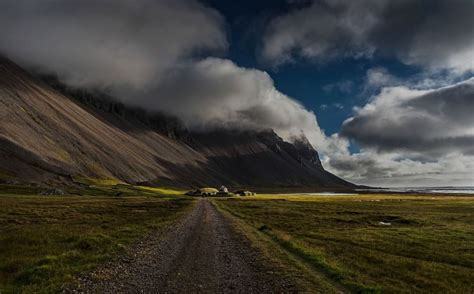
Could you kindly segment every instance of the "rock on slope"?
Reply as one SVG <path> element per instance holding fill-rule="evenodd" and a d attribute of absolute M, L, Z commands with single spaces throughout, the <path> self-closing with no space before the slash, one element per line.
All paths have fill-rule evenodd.
<path fill-rule="evenodd" d="M 101 108 L 80 100 L 71 98 L 69 94 L 64 94 L 31 75 L 9 60 L 0 57 L 0 180 L 36 182 L 67 179 L 76 175 L 101 178 L 114 178 L 133 183 L 142 182 L 173 186 L 230 185 L 271 186 L 277 185 L 296 186 L 348 187 L 352 185 L 325 171 L 321 165 L 316 151 L 308 144 L 292 144 L 285 142 L 273 132 L 227 131 L 215 131 L 207 133 L 186 134 L 182 137 L 176 134 L 176 122 L 172 121 L 173 128 L 168 128 L 161 122 L 159 130 L 150 123 L 123 114 L 127 112 Z"/>

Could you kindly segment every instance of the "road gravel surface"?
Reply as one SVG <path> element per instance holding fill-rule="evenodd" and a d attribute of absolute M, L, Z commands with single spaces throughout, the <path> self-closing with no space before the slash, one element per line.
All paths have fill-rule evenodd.
<path fill-rule="evenodd" d="M 177 223 L 164 232 L 152 234 L 131 248 L 129 253 L 115 260 L 105 264 L 85 277 L 79 279 L 77 288 L 65 292 L 82 293 L 286 293 L 297 292 L 297 288 L 286 278 L 272 267 L 252 245 L 247 239 L 237 232 L 230 221 L 225 217 L 206 199 L 199 199 L 191 211 Z"/>

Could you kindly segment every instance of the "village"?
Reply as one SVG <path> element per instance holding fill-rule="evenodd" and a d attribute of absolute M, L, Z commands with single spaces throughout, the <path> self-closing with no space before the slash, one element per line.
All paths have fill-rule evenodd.
<path fill-rule="evenodd" d="M 210 187 L 206 187 L 200 188 L 186 192 L 185 195 L 191 196 L 212 197 L 212 196 L 219 197 L 243 196 L 251 196 L 256 195 L 256 193 L 246 190 L 238 190 L 233 192 L 229 192 L 229 189 L 225 186 L 223 185 L 218 189 Z"/>

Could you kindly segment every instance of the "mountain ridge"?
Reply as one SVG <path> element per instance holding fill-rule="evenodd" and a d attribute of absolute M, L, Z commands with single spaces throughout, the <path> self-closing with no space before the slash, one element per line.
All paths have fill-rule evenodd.
<path fill-rule="evenodd" d="M 207 132 L 189 132 L 176 119 L 163 114 L 150 114 L 140 109 L 127 106 L 108 98 L 102 101 L 86 91 L 68 89 L 47 80 L 40 80 L 8 59 L 0 57 L 0 115 L 2 123 L 0 127 L 0 180 L 41 182 L 54 180 L 61 181 L 77 176 L 118 179 L 125 182 L 186 187 L 223 184 L 231 186 L 303 186 L 347 188 L 353 185 L 324 170 L 319 160 L 317 151 L 303 142 L 293 144 L 286 142 L 272 131 L 215 130 Z"/>

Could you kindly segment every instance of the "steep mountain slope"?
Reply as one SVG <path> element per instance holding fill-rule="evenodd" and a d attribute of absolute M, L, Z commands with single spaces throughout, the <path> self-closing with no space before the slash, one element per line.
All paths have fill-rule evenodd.
<path fill-rule="evenodd" d="M 223 170 L 233 179 L 237 182 L 243 182 L 255 186 L 261 185 L 270 186 L 278 184 L 282 185 L 305 186 L 317 185 L 322 186 L 336 186 L 349 184 L 324 170 L 319 160 L 317 152 L 313 149 L 315 157 L 311 156 L 299 149 L 294 145 L 284 141 L 272 131 L 257 132 L 247 131 L 232 131 L 223 130 L 206 133 L 194 133 L 193 137 L 198 142 L 193 144 L 193 148 L 208 158 L 208 164 L 218 170 Z"/>
<path fill-rule="evenodd" d="M 174 119 L 158 118 L 145 119 L 135 111 L 128 110 L 116 103 L 92 102 L 86 99 L 78 99 L 77 92 L 74 100 L 67 91 L 62 91 L 65 95 L 29 74 L 11 61 L 0 57 L 0 181 L 62 181 L 77 175 L 102 178 L 115 178 L 129 182 L 145 182 L 171 186 L 232 185 L 271 186 L 277 185 L 347 187 L 352 185 L 323 170 L 316 153 L 309 144 L 292 144 L 285 142 L 273 132 L 248 132 L 215 131 L 208 133 L 191 134 L 179 126 Z"/>

